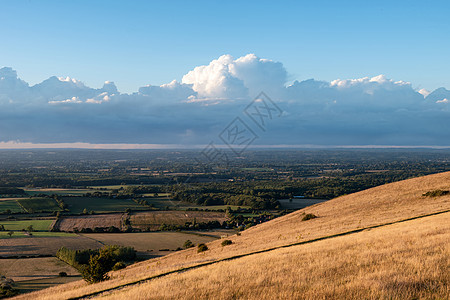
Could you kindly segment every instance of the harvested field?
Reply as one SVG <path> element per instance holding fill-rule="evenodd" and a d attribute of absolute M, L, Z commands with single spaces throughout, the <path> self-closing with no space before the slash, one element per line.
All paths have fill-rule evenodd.
<path fill-rule="evenodd" d="M 123 224 L 122 219 L 125 215 L 121 213 L 116 214 L 105 214 L 97 215 L 77 216 L 63 217 L 55 224 L 54 229 L 57 229 L 61 231 L 73 232 L 76 227 L 79 231 L 84 228 L 89 228 L 93 229 L 96 227 L 107 227 L 114 226 L 121 229 Z"/>
<path fill-rule="evenodd" d="M 32 280 L 52 277 L 57 276 L 61 272 L 65 272 L 69 275 L 79 275 L 79 272 L 74 268 L 55 257 L 41 257 L 39 258 L 6 259 L 0 259 L 0 274 L 15 281 Z"/>
<path fill-rule="evenodd" d="M 139 212 L 133 213 L 130 217 L 131 224 L 134 228 L 138 228 L 144 230 L 149 230 L 153 231 L 158 230 L 161 224 L 172 225 L 183 225 L 187 222 L 195 222 L 199 223 L 213 221 L 217 221 L 222 222 L 227 220 L 225 213 L 219 212 L 190 211 L 189 211 L 150 211 L 146 212 Z"/>
<path fill-rule="evenodd" d="M 82 234 L 84 236 L 97 240 L 101 243 L 111 245 L 130 246 L 135 248 L 141 256 L 144 255 L 158 256 L 168 254 L 170 251 L 159 251 L 167 249 L 171 251 L 183 246 L 183 245 L 186 240 L 191 240 L 194 244 L 205 243 L 218 239 L 215 236 L 210 236 L 178 232 L 146 232 L 144 233 L 117 233 L 107 234 L 103 233 L 97 234 Z"/>
<path fill-rule="evenodd" d="M 143 210 L 149 208 L 137 204 L 133 201 L 129 199 L 103 198 L 93 197 L 62 197 L 64 201 L 68 206 L 71 213 L 82 213 L 84 209 L 85 209 L 99 213 L 116 212 L 122 212 L 129 208 L 133 210 Z"/>
<path fill-rule="evenodd" d="M 94 249 L 102 247 L 102 244 L 96 241 L 83 236 L 74 235 L 74 236 L 41 237 L 8 238 L 0 239 L 0 257 L 30 256 L 45 255 L 55 255 L 58 249 L 64 246 L 70 249 Z"/>
<path fill-rule="evenodd" d="M 16 282 L 16 288 L 22 293 L 27 293 L 40 290 L 47 288 L 56 286 L 62 284 L 73 282 L 81 279 L 81 276 L 75 275 L 70 275 L 66 277 L 53 277 L 38 279 L 28 280 Z"/>

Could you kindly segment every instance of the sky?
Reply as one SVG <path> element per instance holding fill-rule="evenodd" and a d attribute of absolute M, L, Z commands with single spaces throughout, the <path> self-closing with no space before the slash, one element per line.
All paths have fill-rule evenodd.
<path fill-rule="evenodd" d="M 27 147 L 52 145 L 103 148 L 124 148 L 197 147 L 207 145 L 230 148 L 238 154 L 248 146 L 371 146 L 450 146 L 450 135 L 450 84 L 448 51 L 450 44 L 450 4 L 445 1 L 380 1 L 367 3 L 360 1 L 46 1 L 0 1 L 0 148 Z M 248 135 L 236 137 L 235 133 L 243 129 Z"/>
<path fill-rule="evenodd" d="M 251 53 L 283 63 L 288 71 L 290 80 L 303 80 L 311 78 L 330 81 L 335 79 L 356 78 L 384 74 L 391 78 L 410 82 L 416 87 L 432 90 L 442 86 L 450 87 L 448 50 L 450 45 L 450 20 L 448 16 L 450 5 L 448 1 L 228 1 L 70 1 L 15 1 L 0 0 L 0 66 L 9 66 L 19 71 L 20 77 L 31 84 L 36 84 L 53 75 L 78 78 L 91 87 L 100 87 L 105 80 L 114 81 L 121 92 L 130 93 L 147 84 L 158 85 L 179 79 L 195 66 L 202 65 L 226 53 L 238 57 Z"/>

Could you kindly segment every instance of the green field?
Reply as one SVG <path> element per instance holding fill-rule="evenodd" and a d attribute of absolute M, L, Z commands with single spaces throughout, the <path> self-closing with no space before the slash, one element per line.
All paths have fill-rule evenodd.
<path fill-rule="evenodd" d="M 134 201 L 126 199 L 118 199 L 90 197 L 63 197 L 64 202 L 67 204 L 69 209 L 71 213 L 82 213 L 84 209 L 98 213 L 111 212 L 124 212 L 128 208 L 135 210 L 144 210 L 149 208 L 141 205 L 136 204 Z"/>
<path fill-rule="evenodd" d="M 63 196 L 66 195 L 82 195 L 86 193 L 90 193 L 95 192 L 95 190 L 89 189 L 49 189 L 23 188 L 28 195 L 31 196 L 42 194 L 48 195 L 52 195 L 54 194 Z"/>
<path fill-rule="evenodd" d="M 158 197 L 164 197 L 166 198 L 170 196 L 170 193 L 157 193 L 158 195 Z M 154 195 L 154 193 L 144 193 L 146 194 L 142 194 L 142 196 L 149 197 L 153 197 Z"/>
<path fill-rule="evenodd" d="M 268 171 L 273 171 L 273 169 L 264 167 L 259 167 L 261 168 L 255 167 L 250 167 L 248 168 L 241 168 L 241 170 L 246 171 L 248 171 L 263 172 Z"/>
<path fill-rule="evenodd" d="M 95 189 L 103 189 L 110 190 L 124 188 L 128 186 L 139 186 L 137 185 L 106 185 L 102 186 L 91 186 L 88 188 Z"/>
<path fill-rule="evenodd" d="M 140 186 L 150 186 L 159 185 L 157 184 L 132 184 L 126 185 L 127 184 L 123 185 L 106 185 L 94 186 L 90 186 L 87 188 L 94 189 L 105 189 L 109 190 L 116 189 L 120 189 L 122 186 L 122 188 Z"/>
<path fill-rule="evenodd" d="M 24 211 L 20 205 L 18 204 L 16 200 L 10 199 L 12 200 L 0 200 L 0 213 L 2 213 L 7 210 L 9 209 L 12 213 L 17 213 L 24 212 Z"/>
<path fill-rule="evenodd" d="M 225 210 L 228 206 L 235 211 L 238 207 L 243 208 L 251 208 L 248 206 L 244 206 L 222 205 L 218 205 L 204 206 L 182 201 L 178 201 L 167 197 L 162 196 L 160 197 L 146 197 L 145 199 L 151 206 L 153 203 L 153 207 L 161 209 L 165 209 L 167 206 L 171 209 L 182 210 L 192 209 L 196 209 L 205 210 L 205 209 L 212 210 Z"/>
<path fill-rule="evenodd" d="M 61 211 L 61 209 L 57 204 L 55 200 L 51 198 L 27 198 L 29 199 L 25 199 L 17 200 L 17 201 L 26 211 L 30 213 L 37 212 L 46 212 Z"/>
<path fill-rule="evenodd" d="M 6 231 L 7 230 L 13 230 L 13 231 L 25 229 L 29 226 L 32 225 L 34 230 L 45 231 L 49 230 L 50 225 L 52 224 L 53 220 L 15 220 L 17 221 L 11 220 L 7 220 L 9 221 L 0 221 L 0 224 L 4 226 Z M 0 232 L 0 234 L 5 234 L 6 236 L 6 232 Z"/>
<path fill-rule="evenodd" d="M 48 232 L 43 231 L 45 232 L 32 232 L 32 237 L 66 237 L 75 236 L 77 235 L 73 233 L 59 232 Z M 8 234 L 9 230 L 7 231 L 0 231 L 0 239 L 5 239 L 24 238 L 28 238 L 31 236 L 24 234 L 21 230 L 19 231 L 15 231 L 11 238 Z"/>

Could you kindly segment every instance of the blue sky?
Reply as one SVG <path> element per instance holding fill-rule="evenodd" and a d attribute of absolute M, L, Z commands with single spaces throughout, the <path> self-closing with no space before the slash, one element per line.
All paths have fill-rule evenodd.
<path fill-rule="evenodd" d="M 355 78 L 385 74 L 390 78 L 411 82 L 415 88 L 434 89 L 441 86 L 450 87 L 450 61 L 448 51 L 450 44 L 450 5 L 447 1 L 217 1 L 11 1 L 0 0 L 0 66 L 9 66 L 17 70 L 20 77 L 31 84 L 36 84 L 53 75 L 77 78 L 90 86 L 100 88 L 105 80 L 114 81 L 121 92 L 133 92 L 145 84 L 159 85 L 175 79 L 180 81 L 183 75 L 197 66 L 204 65 L 224 54 L 230 54 L 237 58 L 252 52 L 260 57 L 282 62 L 287 70 L 289 80 L 314 78 L 324 80 Z"/>
<path fill-rule="evenodd" d="M 258 138 L 253 145 L 380 146 L 450 146 L 450 58 L 450 5 L 448 1 L 307 1 L 46 1 L 42 0 L 14 1 L 0 0 L 0 148 L 29 147 L 39 144 L 108 145 L 128 144 L 132 147 L 171 145 L 197 147 L 213 142 L 225 145 L 220 133 L 238 117 L 250 128 L 254 122 L 244 110 L 251 102 L 255 110 L 264 110 L 263 100 L 251 101 L 262 91 L 266 92 L 283 112 L 276 119 L 267 120 L 268 128 L 253 127 Z"/>

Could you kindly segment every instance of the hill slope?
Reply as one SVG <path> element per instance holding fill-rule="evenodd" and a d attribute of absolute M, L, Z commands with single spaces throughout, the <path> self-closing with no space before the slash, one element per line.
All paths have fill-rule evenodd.
<path fill-rule="evenodd" d="M 406 299 L 433 298 L 448 299 L 450 283 L 450 249 L 449 245 L 450 213 L 446 213 L 401 223 L 309 244 L 280 249 L 219 263 L 153 280 L 146 283 L 105 294 L 108 299 L 250 299 L 334 299 Z"/>
<path fill-rule="evenodd" d="M 450 195 L 438 197 L 423 197 L 424 193 L 439 189 L 450 190 L 450 172 L 446 172 L 389 184 L 331 200 L 248 229 L 239 236 L 230 237 L 234 244 L 224 247 L 220 246 L 221 240 L 208 243 L 209 250 L 200 254 L 194 249 L 184 250 L 164 257 L 143 262 L 114 273 L 109 281 L 89 286 L 81 281 L 22 296 L 22 298 L 53 299 L 59 298 L 82 297 L 91 293 L 99 292 L 128 284 L 132 284 L 119 292 L 115 290 L 106 296 L 121 297 L 128 293 L 135 296 L 147 290 L 155 292 L 155 286 L 165 286 L 172 294 L 153 294 L 156 298 L 165 296 L 186 297 L 193 295 L 223 298 L 237 296 L 253 298 L 255 291 L 266 297 L 280 293 L 292 293 L 296 287 L 306 297 L 322 290 L 335 291 L 337 297 L 342 291 L 349 291 L 348 297 L 352 297 L 358 285 L 354 278 L 344 274 L 360 274 L 361 284 L 369 286 L 371 275 L 376 268 L 387 269 L 383 266 L 394 265 L 392 260 L 397 257 L 397 267 L 407 264 L 403 257 L 392 254 L 410 252 L 413 258 L 420 262 L 420 257 L 434 257 L 431 266 L 439 271 L 449 263 L 448 245 L 442 245 L 443 240 L 449 240 L 448 226 L 449 212 L 391 225 L 385 224 L 450 210 Z M 423 280 L 431 280 L 440 296 L 448 287 L 448 278 L 430 276 L 423 268 L 424 263 L 417 263 L 418 269 L 411 269 L 412 275 L 407 278 L 417 281 L 379 280 L 382 289 L 388 291 L 398 289 L 402 284 L 430 288 L 421 281 L 420 274 L 428 274 Z M 326 278 L 313 285 L 314 289 L 307 290 L 298 286 L 281 283 L 290 281 L 288 275 L 272 281 L 275 275 L 280 273 L 291 274 L 302 274 L 309 279 Z M 210 264 L 181 274 L 177 273 L 137 286 L 135 282 L 154 276 L 202 264 Z M 239 275 L 248 269 L 261 276 L 259 280 L 245 281 Z M 358 236 L 373 247 L 375 252 L 365 251 L 363 246 L 351 242 Z M 303 255 L 311 261 L 311 265 L 295 263 L 294 258 Z M 279 272 L 271 272 L 261 266 L 273 261 L 274 270 L 278 268 Z M 314 213 L 318 218 L 306 221 L 301 221 L 305 213 Z M 198 294 L 187 294 L 193 284 L 198 287 Z M 333 261 L 340 262 L 349 268 L 331 267 Z M 379 225 L 383 227 L 357 233 L 352 232 Z M 418 247 L 420 239 L 425 241 L 427 246 L 422 251 Z M 298 243 L 304 244 L 276 250 L 270 249 Z M 336 254 L 343 251 L 350 254 L 339 260 Z M 346 269 L 342 277 L 325 276 L 329 274 L 338 273 Z M 400 279 L 399 274 L 393 271 L 390 277 Z M 222 278 L 218 274 L 223 273 L 222 268 L 229 270 Z M 365 253 L 367 260 L 361 258 L 358 253 Z M 175 286 L 182 291 L 178 294 L 173 291 Z M 385 256 L 370 255 L 381 251 Z M 325 238 L 312 244 L 307 241 Z M 370 288 L 366 297 L 372 297 Z M 308 266 L 318 271 L 312 273 Z M 346 287 L 340 292 L 336 287 Z M 424 229 L 421 222 L 428 222 Z M 232 260 L 217 262 L 232 257 Z M 216 288 L 205 288 L 208 284 Z M 263 253 L 251 254 L 269 249 Z M 220 289 L 229 294 L 221 294 Z M 367 266 L 373 265 L 375 269 L 371 269 Z M 404 238 L 396 241 L 397 236 Z"/>

